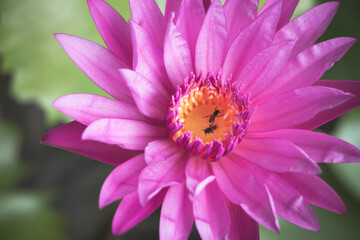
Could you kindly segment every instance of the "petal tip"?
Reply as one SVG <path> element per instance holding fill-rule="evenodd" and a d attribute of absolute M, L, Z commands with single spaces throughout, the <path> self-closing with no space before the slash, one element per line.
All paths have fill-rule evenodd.
<path fill-rule="evenodd" d="M 54 100 L 51 106 L 53 107 L 51 108 L 57 109 L 55 110 L 61 111 L 60 109 L 63 102 L 62 99 L 63 101 L 64 96 L 60 97 Z"/>

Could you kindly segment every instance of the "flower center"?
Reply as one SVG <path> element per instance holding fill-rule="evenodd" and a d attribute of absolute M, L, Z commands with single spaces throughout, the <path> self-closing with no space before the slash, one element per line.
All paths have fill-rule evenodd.
<path fill-rule="evenodd" d="M 249 110 L 249 100 L 248 96 L 244 96 L 233 86 L 231 79 L 222 82 L 220 76 L 215 76 L 209 74 L 204 78 L 200 75 L 197 79 L 194 74 L 189 78 L 185 79 L 184 83 L 178 87 L 176 93 L 172 96 L 172 100 L 169 104 L 169 109 L 166 117 L 167 129 L 170 135 L 179 147 L 183 148 L 194 155 L 210 161 L 218 160 L 223 156 L 232 151 L 241 140 L 249 125 L 249 121 L 251 114 Z"/>

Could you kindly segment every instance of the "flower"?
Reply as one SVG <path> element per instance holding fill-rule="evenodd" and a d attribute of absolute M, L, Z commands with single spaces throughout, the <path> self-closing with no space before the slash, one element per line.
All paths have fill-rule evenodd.
<path fill-rule="evenodd" d="M 345 206 L 336 192 L 315 174 L 321 173 L 317 163 L 333 163 L 356 162 L 360 161 L 360 150 L 342 140 L 311 130 L 360 105 L 360 83 L 351 81 L 319 80 L 323 73 L 342 57 L 355 42 L 353 38 L 341 37 L 314 44 L 328 26 L 339 5 L 336 1 L 323 4 L 288 22 L 299 0 L 269 0 L 259 12 L 256 0 L 228 0 L 224 5 L 218 0 L 168 0 L 164 17 L 154 0 L 129 0 L 132 18 L 128 23 L 109 5 L 102 0 L 88 0 L 90 12 L 108 48 L 78 37 L 65 34 L 56 34 L 56 38 L 73 61 L 88 77 L 113 98 L 84 94 L 71 94 L 57 99 L 52 106 L 75 120 L 50 131 L 41 139 L 46 144 L 75 152 L 117 166 L 106 179 L 101 190 L 99 204 L 101 208 L 117 200 L 122 199 L 113 219 L 113 233 L 117 235 L 124 233 L 144 219 L 161 205 L 160 239 L 187 239 L 194 221 L 202 239 L 259 239 L 258 223 L 275 232 L 279 231 L 277 215 L 301 227 L 315 231 L 319 230 L 319 224 L 310 204 L 338 213 L 345 213 Z"/>

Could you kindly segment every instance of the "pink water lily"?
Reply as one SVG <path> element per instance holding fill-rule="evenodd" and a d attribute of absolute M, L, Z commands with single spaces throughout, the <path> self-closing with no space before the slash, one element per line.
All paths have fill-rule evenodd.
<path fill-rule="evenodd" d="M 319 224 L 310 204 L 341 214 L 345 212 L 345 206 L 334 190 L 316 175 L 321 173 L 317 163 L 333 163 L 360 162 L 360 150 L 342 140 L 311 130 L 360 105 L 360 82 L 333 80 L 320 80 L 321 76 L 355 44 L 354 38 L 340 37 L 315 44 L 331 21 L 339 5 L 335 2 L 325 3 L 310 10 L 294 20 L 289 21 L 299 0 L 269 0 L 258 13 L 258 0 L 227 0 L 224 5 L 218 0 L 168 0 L 164 17 L 154 0 L 129 0 L 132 18 L 127 22 L 104 0 L 88 0 L 90 11 L 107 48 L 79 37 L 66 34 L 56 34 L 56 38 L 73 61 L 88 77 L 113 98 L 87 94 L 71 94 L 57 99 L 52 106 L 75 120 L 50 131 L 41 139 L 46 144 L 79 153 L 94 159 L 117 166 L 106 179 L 101 190 L 99 204 L 101 208 L 117 200 L 122 199 L 113 219 L 113 233 L 119 235 L 129 230 L 147 217 L 161 205 L 160 239 L 187 239 L 194 222 L 202 239 L 237 239 L 251 240 L 259 238 L 258 224 L 279 233 L 277 215 L 303 228 L 315 231 L 319 230 Z"/>

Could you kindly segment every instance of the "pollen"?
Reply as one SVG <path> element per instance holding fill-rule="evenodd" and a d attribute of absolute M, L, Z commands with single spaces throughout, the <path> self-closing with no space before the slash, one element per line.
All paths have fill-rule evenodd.
<path fill-rule="evenodd" d="M 192 76 L 186 79 L 182 85 L 178 87 L 177 91 L 172 97 L 166 117 L 167 128 L 171 137 L 179 147 L 183 148 L 194 155 L 207 160 L 214 161 L 229 153 L 241 140 L 248 127 L 251 114 L 248 108 L 249 104 L 249 98 L 237 92 L 230 78 L 226 81 L 221 81 L 220 75 L 216 76 L 209 74 L 205 78 Z"/>

